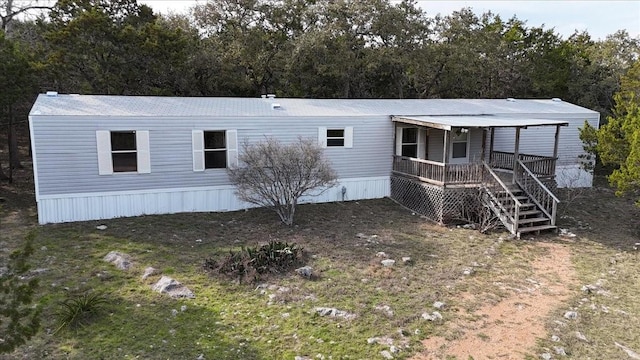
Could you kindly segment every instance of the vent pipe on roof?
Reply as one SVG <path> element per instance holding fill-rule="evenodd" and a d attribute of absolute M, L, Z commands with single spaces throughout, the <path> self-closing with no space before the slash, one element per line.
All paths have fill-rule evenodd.
<path fill-rule="evenodd" d="M 270 99 L 272 99 L 276 98 L 276 95 L 274 94 L 267 94 L 266 97 Z"/>
<path fill-rule="evenodd" d="M 265 99 L 267 96 L 268 95 L 263 94 L 262 93 L 261 98 Z"/>
<path fill-rule="evenodd" d="M 272 109 L 279 109 L 281 108 L 281 104 L 277 103 L 272 103 L 271 105 Z"/>
<path fill-rule="evenodd" d="M 506 98 L 506 101 L 511 102 L 516 102 L 516 99 L 512 98 Z"/>
<path fill-rule="evenodd" d="M 560 98 L 552 98 L 551 100 L 555 102 L 562 102 L 562 99 Z"/>
<path fill-rule="evenodd" d="M 54 91 L 47 91 L 46 94 L 46 96 L 51 97 L 56 97 L 58 96 L 58 92 Z"/>

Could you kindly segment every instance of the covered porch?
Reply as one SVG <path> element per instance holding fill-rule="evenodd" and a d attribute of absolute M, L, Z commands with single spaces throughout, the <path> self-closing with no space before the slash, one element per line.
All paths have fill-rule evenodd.
<path fill-rule="evenodd" d="M 522 119 L 483 115 L 481 116 L 395 116 L 391 118 L 395 125 L 396 150 L 393 158 L 393 173 L 414 178 L 427 183 L 439 186 L 475 186 L 483 183 L 483 162 L 500 174 L 502 179 L 515 184 L 517 179 L 513 174 L 522 172 L 522 163 L 538 178 L 545 181 L 554 179 L 558 152 L 560 127 L 568 125 L 567 121 L 540 119 Z M 556 126 L 552 156 L 520 152 L 520 141 L 521 129 L 536 126 Z M 514 128 L 514 147 L 512 151 L 498 151 L 494 149 L 496 128 Z"/>
<path fill-rule="evenodd" d="M 560 128 L 567 125 L 567 121 L 540 119 L 514 118 L 484 115 L 472 116 L 394 116 L 396 148 L 393 158 L 391 182 L 391 197 L 400 203 L 442 224 L 452 220 L 465 221 L 464 214 L 470 210 L 488 209 L 509 231 L 518 236 L 524 232 L 555 229 L 556 212 L 559 201 L 550 189 L 554 188 Z M 552 151 L 542 148 L 540 154 L 522 153 L 520 149 L 521 129 L 539 126 L 555 126 L 555 134 Z M 513 128 L 513 151 L 504 151 L 504 130 L 501 135 L 503 149 L 495 151 L 496 131 L 500 128 Z"/>

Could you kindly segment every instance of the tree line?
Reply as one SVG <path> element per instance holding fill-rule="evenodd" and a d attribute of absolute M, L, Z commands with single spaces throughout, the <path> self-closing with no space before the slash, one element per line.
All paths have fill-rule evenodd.
<path fill-rule="evenodd" d="M 631 37 L 624 29 L 599 40 L 592 39 L 588 32 L 577 32 L 565 39 L 552 29 L 530 26 L 516 17 L 504 19 L 490 12 L 478 16 L 467 8 L 445 15 L 430 16 L 428 5 L 419 8 L 416 1 L 360 0 L 212 0 L 194 7 L 186 14 L 157 15 L 152 9 L 133 0 L 60 0 L 48 6 L 41 1 L 0 0 L 0 16 L 3 28 L 0 35 L 0 132 L 6 132 L 9 139 L 5 148 L 13 150 L 12 166 L 19 166 L 16 132 L 26 128 L 26 115 L 37 93 L 51 90 L 64 93 L 137 95 L 210 96 L 255 96 L 271 93 L 281 97 L 340 98 L 558 98 L 601 112 L 606 119 L 614 105 L 613 96 L 620 88 L 620 79 L 639 58 L 640 39 Z M 38 18 L 32 19 L 20 15 L 35 12 Z"/>

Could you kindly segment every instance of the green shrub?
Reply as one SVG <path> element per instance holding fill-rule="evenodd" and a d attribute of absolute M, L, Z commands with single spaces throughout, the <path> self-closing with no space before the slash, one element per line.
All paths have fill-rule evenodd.
<path fill-rule="evenodd" d="M 211 258 L 205 259 L 204 268 L 209 271 L 216 271 L 220 273 L 237 277 L 241 280 L 244 278 L 251 278 L 253 282 L 258 280 L 260 275 L 264 274 L 285 272 L 301 262 L 304 253 L 303 249 L 295 244 L 277 241 L 270 241 L 269 243 L 258 247 L 246 247 L 237 252 L 231 251 L 219 262 L 217 262 Z"/>

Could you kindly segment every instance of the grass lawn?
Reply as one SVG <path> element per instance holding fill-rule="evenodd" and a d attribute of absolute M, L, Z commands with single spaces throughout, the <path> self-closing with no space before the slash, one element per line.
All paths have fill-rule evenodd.
<path fill-rule="evenodd" d="M 456 334 L 451 327 L 461 316 L 509 295 L 505 288 L 521 286 L 532 273 L 531 261 L 546 255 L 539 242 L 561 242 L 571 247 L 573 263 L 578 275 L 577 283 L 569 285 L 572 296 L 549 314 L 546 326 L 549 334 L 524 356 L 532 359 L 561 345 L 572 359 L 625 359 L 625 354 L 614 341 L 640 352 L 640 294 L 639 259 L 632 246 L 638 239 L 640 213 L 630 199 L 617 198 L 607 189 L 587 191 L 559 221 L 579 236 L 568 240 L 551 234 L 510 241 L 507 233 L 481 234 L 475 231 L 434 225 L 387 199 L 300 206 L 294 227 L 281 226 L 275 214 L 261 209 L 229 213 L 180 214 L 37 226 L 32 190 L 26 176 L 16 185 L 0 184 L 0 197 L 6 198 L 0 213 L 0 259 L 19 246 L 28 232 L 35 232 L 35 252 L 30 261 L 40 280 L 39 298 L 44 308 L 42 330 L 33 339 L 13 353 L 0 358 L 119 359 L 294 359 L 297 355 L 317 359 L 379 359 L 389 345 L 367 342 L 372 337 L 384 338 L 379 342 L 392 341 L 399 351 L 393 358 L 408 358 L 423 350 L 421 341 L 432 336 L 443 336 L 455 342 Z M 265 243 L 271 240 L 292 242 L 304 247 L 317 278 L 309 280 L 290 273 L 267 276 L 256 284 L 207 274 L 202 267 L 205 258 L 220 258 L 230 251 Z M 103 292 L 108 300 L 104 310 L 82 327 L 58 330 L 57 313 L 63 300 L 88 292 Z M 141 275 L 149 265 L 185 284 L 197 295 L 194 299 L 174 300 L 150 290 L 161 274 L 142 280 Z M 121 271 L 101 259 L 113 250 L 130 254 L 135 264 L 130 271 Z M 313 309 L 317 307 L 333 307 L 357 315 L 352 319 L 321 317 Z M 436 300 L 446 303 L 441 320 L 427 321 L 421 315 L 435 310 L 432 305 Z M 393 267 L 382 267 L 379 251 L 397 261 Z M 574 322 L 563 319 L 564 312 L 574 308 L 580 315 Z M 586 284 L 597 284 L 597 289 L 588 294 L 579 289 Z M 588 341 L 569 335 L 579 331 Z M 551 341 L 551 334 L 561 334 L 559 342 Z M 411 262 L 403 264 L 402 257 L 411 257 Z M 106 230 L 95 229 L 100 223 L 107 226 Z M 474 294 L 473 301 L 462 294 Z"/>

